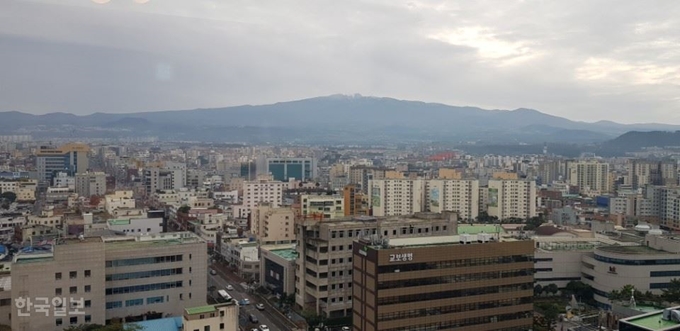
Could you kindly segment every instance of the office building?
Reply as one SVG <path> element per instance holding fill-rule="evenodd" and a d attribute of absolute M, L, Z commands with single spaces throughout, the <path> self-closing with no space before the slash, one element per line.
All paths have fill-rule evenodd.
<path fill-rule="evenodd" d="M 488 187 L 488 195 L 487 199 L 488 203 L 487 211 L 490 216 L 494 216 L 501 220 L 512 218 L 526 219 L 532 217 L 537 216 L 536 205 L 536 186 L 534 181 L 520 180 L 489 180 Z"/>
<path fill-rule="evenodd" d="M 457 235 L 391 239 L 387 241 L 361 239 L 355 242 L 353 248 L 353 331 L 394 331 L 447 329 L 456 330 L 501 330 L 524 331 L 533 328 L 533 242 L 529 240 L 505 240 L 493 237 L 489 234 L 469 235 Z"/>
<path fill-rule="evenodd" d="M 289 243 L 295 240 L 295 222 L 294 224 L 295 215 L 293 210 L 289 208 L 279 207 L 272 207 L 272 203 L 261 203 L 252 209 L 251 214 L 251 232 L 256 238 L 260 244 L 278 244 Z"/>
<path fill-rule="evenodd" d="M 89 167 L 89 160 L 88 155 L 90 148 L 86 144 L 70 143 L 57 148 L 49 146 L 41 146 L 36 153 L 36 166 L 38 173 L 38 180 L 42 183 L 51 184 L 54 176 L 60 172 L 65 172 L 70 176 L 87 171 Z"/>
<path fill-rule="evenodd" d="M 296 222 L 298 244 L 296 248 L 297 252 L 295 294 L 296 305 L 301 309 L 313 311 L 318 314 L 330 318 L 350 316 L 352 307 L 352 246 L 355 240 L 368 236 L 384 238 L 425 237 L 456 234 L 458 214 L 452 213 L 437 214 L 429 213 L 420 213 L 412 216 L 381 218 L 362 216 L 353 218 L 325 220 L 313 219 L 304 219 Z"/>
<path fill-rule="evenodd" d="M 260 175 L 271 175 L 274 180 L 286 182 L 292 179 L 303 182 L 312 181 L 317 177 L 317 160 L 314 158 L 274 158 L 260 157 L 256 166 L 257 174 Z"/>
<path fill-rule="evenodd" d="M 286 183 L 275 180 L 270 176 L 258 176 L 257 180 L 244 182 L 243 187 L 243 205 L 250 210 L 261 203 L 270 203 L 273 208 L 279 207 L 283 201 L 283 191 L 286 186 Z"/>
<path fill-rule="evenodd" d="M 11 274 L 13 300 L 29 300 L 33 303 L 50 300 L 42 303 L 45 308 L 38 311 L 38 306 L 12 306 L 12 330 L 19 331 L 46 330 L 62 330 L 67 327 L 82 324 L 103 324 L 113 321 L 121 321 L 129 317 L 137 317 L 151 311 L 178 316 L 182 315 L 185 307 L 205 305 L 207 290 L 207 256 L 206 243 L 195 235 L 187 232 L 150 236 L 135 236 L 60 238 L 52 245 L 24 249 L 14 257 Z M 56 298 L 63 298 L 60 302 Z"/>
<path fill-rule="evenodd" d="M 273 293 L 277 295 L 291 295 L 295 293 L 295 262 L 297 258 L 297 252 L 294 245 L 289 244 L 287 245 L 274 245 L 260 246 L 260 284 L 265 287 Z"/>
<path fill-rule="evenodd" d="M 84 173 L 80 173 L 75 175 L 75 192 L 82 196 L 86 197 L 97 196 L 103 196 L 106 192 L 106 174 L 103 172 L 86 172 Z"/>
<path fill-rule="evenodd" d="M 355 185 L 348 185 L 343 188 L 343 200 L 344 206 L 343 210 L 345 216 L 351 216 L 370 215 L 370 211 L 368 195 L 362 193 L 360 189 Z"/>
<path fill-rule="evenodd" d="M 590 161 L 568 162 L 568 180 L 570 185 L 578 187 L 580 192 L 598 194 L 608 192 L 610 186 L 609 182 L 610 178 L 609 173 L 609 163 L 588 160 Z"/>

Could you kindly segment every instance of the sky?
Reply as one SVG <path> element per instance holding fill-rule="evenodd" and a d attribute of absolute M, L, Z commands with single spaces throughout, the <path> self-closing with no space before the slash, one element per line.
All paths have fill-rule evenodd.
<path fill-rule="evenodd" d="M 206 108 L 250 104 L 265 104 L 335 94 L 358 94 L 495 109 L 533 108 L 545 113 L 583 121 L 611 120 L 623 123 L 656 122 L 680 125 L 680 1 L 596 0 L 476 0 L 472 1 L 374 0 L 102 0 L 3 0 L 0 12 L 0 111 L 20 111 L 32 113 L 65 112 L 80 114 Z"/>

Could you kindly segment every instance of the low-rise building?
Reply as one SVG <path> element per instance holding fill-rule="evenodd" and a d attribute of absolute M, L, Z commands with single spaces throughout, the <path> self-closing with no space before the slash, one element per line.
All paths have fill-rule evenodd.
<path fill-rule="evenodd" d="M 234 300 L 230 302 L 189 308 L 185 309 L 183 316 L 183 321 L 182 331 L 208 331 L 212 330 L 219 331 L 239 331 L 239 306 Z"/>
<path fill-rule="evenodd" d="M 163 218 L 119 218 L 117 219 L 113 219 L 107 220 L 107 228 L 113 231 L 126 233 L 128 235 L 138 235 L 142 234 L 147 235 L 153 235 L 163 233 Z"/>
<path fill-rule="evenodd" d="M 295 293 L 295 262 L 297 255 L 294 245 L 274 245 L 260 246 L 260 276 L 259 283 L 273 293 L 281 296 L 286 295 L 291 295 Z"/>

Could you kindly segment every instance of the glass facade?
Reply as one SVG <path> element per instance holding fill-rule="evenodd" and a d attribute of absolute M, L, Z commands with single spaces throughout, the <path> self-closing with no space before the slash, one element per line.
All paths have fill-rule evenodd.
<path fill-rule="evenodd" d="M 106 261 L 106 267 L 130 266 L 139 265 L 153 264 L 162 263 L 177 262 L 182 261 L 182 255 L 173 255 L 169 256 L 152 257 L 144 258 L 124 259 L 120 260 Z"/>
<path fill-rule="evenodd" d="M 106 295 L 110 295 L 141 292 L 151 291 L 182 287 L 184 283 L 181 281 L 174 281 L 176 282 L 171 282 L 151 284 L 130 286 L 119 287 L 109 288 L 106 289 Z"/>
<path fill-rule="evenodd" d="M 165 276 L 182 274 L 183 272 L 182 268 L 174 268 L 172 269 L 167 269 L 147 271 L 139 272 L 123 273 L 106 275 L 106 281 L 114 281 L 123 280 L 144 278 L 159 277 Z"/>

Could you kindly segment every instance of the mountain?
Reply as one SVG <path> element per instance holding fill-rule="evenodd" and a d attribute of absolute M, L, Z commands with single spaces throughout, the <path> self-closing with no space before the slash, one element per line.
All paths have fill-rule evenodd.
<path fill-rule="evenodd" d="M 113 114 L 103 113 L 81 116 L 65 113 L 34 115 L 18 112 L 0 112 L 0 134 L 30 134 L 39 138 L 74 136 L 106 138 L 140 136 L 156 136 L 164 140 L 263 142 L 376 143 L 402 141 L 463 141 L 481 143 L 532 143 L 555 142 L 582 143 L 606 141 L 629 131 L 680 130 L 680 126 L 672 126 L 661 124 L 638 124 L 628 125 L 605 121 L 593 123 L 578 122 L 542 113 L 534 109 L 490 110 L 473 107 L 459 107 L 440 104 L 375 97 L 332 95 L 301 100 L 256 106 L 248 105 L 222 108 Z"/>
<path fill-rule="evenodd" d="M 661 148 L 668 147 L 673 147 L 676 149 L 680 149 L 680 131 L 676 131 L 672 132 L 668 131 L 652 131 L 648 132 L 632 131 L 623 134 L 616 138 L 605 142 L 601 144 L 602 155 L 611 154 L 621 154 L 627 152 L 632 152 L 641 150 L 645 148 L 650 148 L 657 147 Z"/>

